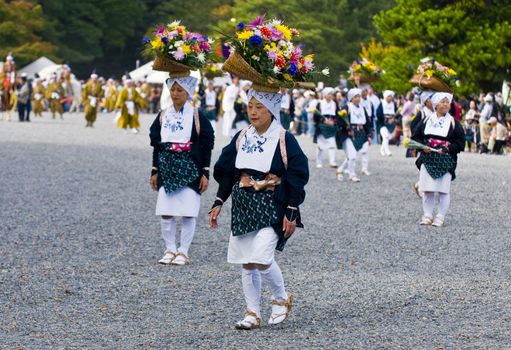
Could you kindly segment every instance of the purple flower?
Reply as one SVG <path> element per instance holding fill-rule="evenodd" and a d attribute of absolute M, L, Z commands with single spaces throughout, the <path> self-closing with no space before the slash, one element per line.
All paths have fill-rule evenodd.
<path fill-rule="evenodd" d="M 252 28 L 259 26 L 263 22 L 265 15 L 260 15 L 262 16 L 257 17 L 254 21 L 250 22 L 248 26 Z"/>
<path fill-rule="evenodd" d="M 298 70 L 298 67 L 293 63 L 291 63 L 290 67 L 287 71 L 290 75 L 294 76 Z"/>
<path fill-rule="evenodd" d="M 163 26 L 159 26 L 156 31 L 156 35 L 161 35 L 165 32 L 165 28 Z"/>
<path fill-rule="evenodd" d="M 262 38 L 260 36 L 256 35 L 252 35 L 249 39 L 249 41 L 250 45 L 255 46 L 261 46 L 262 42 Z"/>
<path fill-rule="evenodd" d="M 164 44 L 167 44 L 168 42 L 168 38 L 166 37 L 162 37 L 161 40 Z"/>
<path fill-rule="evenodd" d="M 173 53 L 174 58 L 179 61 L 183 59 L 184 59 L 184 52 L 181 50 L 179 49 Z"/>
<path fill-rule="evenodd" d="M 151 41 L 149 37 L 145 36 L 142 38 L 142 43 L 146 44 L 149 43 L 151 42 L 149 41 Z"/>
<path fill-rule="evenodd" d="M 282 37 L 282 32 L 274 28 L 272 28 L 271 31 L 271 40 L 273 41 L 277 41 L 281 39 Z"/>
<path fill-rule="evenodd" d="M 277 55 L 276 51 L 272 50 L 270 51 L 268 51 L 268 56 L 270 60 L 275 61 L 277 59 Z"/>
<path fill-rule="evenodd" d="M 237 28 L 240 30 L 242 30 L 245 26 L 243 22 L 239 22 L 241 23 L 238 23 Z"/>

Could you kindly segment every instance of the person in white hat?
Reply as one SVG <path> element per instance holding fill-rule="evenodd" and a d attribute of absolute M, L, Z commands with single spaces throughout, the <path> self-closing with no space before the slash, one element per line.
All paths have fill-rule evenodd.
<path fill-rule="evenodd" d="M 487 94 L 484 98 L 484 104 L 480 114 L 479 122 L 481 138 L 480 153 L 486 153 L 490 150 L 488 149 L 489 145 L 491 132 L 491 128 L 488 123 L 489 118 L 496 116 L 496 111 L 493 104 L 493 97 L 491 94 Z"/>
<path fill-rule="evenodd" d="M 420 150 L 420 155 L 416 162 L 416 164 L 420 171 L 419 176 L 419 190 L 423 195 L 423 215 L 420 221 L 420 225 L 432 225 L 438 227 L 443 226 L 450 202 L 450 193 L 451 181 L 455 179 L 455 172 L 457 165 L 457 154 L 463 151 L 465 146 L 465 134 L 460 123 L 449 114 L 453 94 L 438 92 L 431 97 L 434 113 L 420 122 L 416 129 L 412 139 L 417 142 L 426 146 Z M 437 207 L 437 213 L 434 218 L 435 207 Z M 438 197 L 438 205 L 434 198 Z"/>
<path fill-rule="evenodd" d="M 391 156 L 392 154 L 389 147 L 389 143 L 397 125 L 396 120 L 398 110 L 394 98 L 395 93 L 390 90 L 385 90 L 383 93 L 383 98 L 378 108 L 376 113 L 380 127 L 380 133 L 382 140 L 382 145 L 380 149 L 381 156 Z"/>
<path fill-rule="evenodd" d="M 240 82 L 238 77 L 232 75 L 232 84 L 228 85 L 223 93 L 222 100 L 223 119 L 222 126 L 222 135 L 231 137 L 234 132 L 233 126 L 233 122 L 236 116 L 236 113 L 234 109 L 234 105 L 240 93 Z"/>
<path fill-rule="evenodd" d="M 125 130 L 127 134 L 129 127 L 135 135 L 139 132 L 140 125 L 139 118 L 139 110 L 142 103 L 143 105 L 142 99 L 135 87 L 134 82 L 130 79 L 124 80 L 125 86 L 119 94 L 116 105 L 117 123 L 117 127 Z"/>
<path fill-rule="evenodd" d="M 341 119 L 346 125 L 341 134 L 340 139 L 346 158 L 342 165 L 337 169 L 337 180 L 342 181 L 345 171 L 348 175 L 348 179 L 353 182 L 360 182 L 360 178 L 357 177 L 355 171 L 357 154 L 361 154 L 361 173 L 367 176 L 370 175 L 368 168 L 369 159 L 368 152 L 372 134 L 372 129 L 370 121 L 364 108 L 361 102 L 361 98 L 362 90 L 358 88 L 353 88 L 348 91 L 347 97 L 349 101 L 347 111 L 348 122 Z"/>
<path fill-rule="evenodd" d="M 328 152 L 329 163 L 330 167 L 336 168 L 337 166 L 335 156 L 337 145 L 336 141 L 337 131 L 337 119 L 338 107 L 334 99 L 334 89 L 330 87 L 327 87 L 323 89 L 322 93 L 324 97 L 318 105 L 316 113 L 314 114 L 315 128 L 315 132 L 313 142 L 317 144 L 316 165 L 319 169 L 323 167 L 323 150 Z"/>
<path fill-rule="evenodd" d="M 153 150 L 153 164 L 151 173 L 150 184 L 153 190 L 158 192 L 155 214 L 161 217 L 161 231 L 165 244 L 165 253 L 158 263 L 166 265 L 186 265 L 190 264 L 189 252 L 196 229 L 196 219 L 200 211 L 201 194 L 207 190 L 209 183 L 209 170 L 212 150 L 214 146 L 214 133 L 210 122 L 199 110 L 194 108 L 190 102 L 190 98 L 194 93 L 198 80 L 190 76 L 184 77 L 171 77 L 166 80 L 166 86 L 170 91 L 172 104 L 158 114 L 150 128 L 150 137 Z M 180 245 L 178 248 L 176 239 L 177 221 L 181 217 L 181 228 Z"/>
<path fill-rule="evenodd" d="M 32 98 L 32 108 L 35 117 L 42 117 L 42 113 L 44 110 L 45 93 L 45 89 L 42 83 L 42 79 L 41 78 L 37 78 L 34 80 L 34 84 Z"/>
<path fill-rule="evenodd" d="M 103 91 L 102 86 L 98 80 L 98 75 L 93 73 L 90 77 L 90 80 L 86 84 L 83 90 L 83 94 L 82 99 L 84 102 L 85 107 L 84 110 L 86 123 L 86 127 L 92 127 L 97 117 L 97 112 L 99 108 L 99 105 L 103 96 Z"/>
<path fill-rule="evenodd" d="M 65 97 L 65 91 L 60 81 L 58 80 L 56 74 L 50 78 L 48 86 L 46 90 L 46 97 L 50 105 L 50 110 L 52 115 L 52 119 L 55 119 L 57 113 L 59 114 L 61 119 L 63 119 L 63 115 L 64 111 L 63 110 L 62 101 Z"/>

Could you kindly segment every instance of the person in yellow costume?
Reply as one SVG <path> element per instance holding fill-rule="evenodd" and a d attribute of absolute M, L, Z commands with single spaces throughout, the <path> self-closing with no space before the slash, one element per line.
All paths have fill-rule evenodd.
<path fill-rule="evenodd" d="M 86 84 L 83 90 L 82 95 L 82 100 L 84 104 L 85 119 L 87 123 L 85 127 L 93 127 L 94 122 L 96 121 L 97 113 L 99 106 L 103 93 L 102 86 L 98 80 L 97 74 L 92 74 L 89 81 Z"/>
<path fill-rule="evenodd" d="M 117 86 L 114 80 L 110 78 L 107 82 L 107 85 L 105 89 L 105 102 L 104 107 L 108 113 L 116 109 L 115 108 L 115 107 L 119 92 L 118 93 Z"/>
<path fill-rule="evenodd" d="M 147 113 L 150 105 L 151 87 L 149 83 L 144 79 L 140 87 L 140 91 L 141 101 L 142 103 L 141 108 L 145 110 Z"/>
<path fill-rule="evenodd" d="M 63 119 L 63 108 L 61 103 L 61 99 L 65 98 L 65 91 L 61 83 L 57 81 L 56 77 L 51 77 L 50 81 L 46 90 L 46 97 L 49 102 L 50 106 L 50 110 L 52 114 L 52 119 L 55 119 L 57 111 L 60 115 L 61 119 Z"/>
<path fill-rule="evenodd" d="M 116 106 L 116 110 L 121 112 L 117 122 L 117 127 L 124 129 L 126 133 L 128 127 L 132 129 L 133 133 L 138 133 L 140 127 L 138 111 L 140 107 L 142 99 L 140 95 L 137 91 L 132 80 L 128 78 L 125 82 L 125 87 L 121 91 L 117 100 Z"/>
<path fill-rule="evenodd" d="M 38 117 L 42 117 L 42 113 L 44 109 L 45 89 L 40 78 L 36 78 L 32 96 L 32 112 L 33 110 L 35 116 Z"/>

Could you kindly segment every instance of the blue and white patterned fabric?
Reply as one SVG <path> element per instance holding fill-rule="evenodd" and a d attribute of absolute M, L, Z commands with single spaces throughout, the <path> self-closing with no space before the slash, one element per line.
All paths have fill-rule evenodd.
<path fill-rule="evenodd" d="M 260 92 L 250 88 L 248 95 L 248 101 L 254 98 L 263 104 L 271 113 L 275 118 L 280 119 L 280 112 L 281 108 L 282 94 L 278 93 Z"/>
<path fill-rule="evenodd" d="M 190 140 L 191 136 L 194 117 L 194 110 L 190 103 L 186 102 L 184 106 L 178 111 L 175 110 L 174 105 L 170 105 L 163 113 L 164 113 L 161 124 L 161 143 L 186 143 Z"/>
<path fill-rule="evenodd" d="M 240 141 L 238 153 L 237 153 L 235 166 L 239 169 L 253 169 L 265 173 L 269 171 L 270 169 L 274 154 L 279 143 L 282 127 L 278 121 L 273 120 L 271 125 L 265 133 L 260 136 L 254 126 L 249 126 L 248 130 Z"/>
<path fill-rule="evenodd" d="M 183 89 L 185 89 L 188 94 L 188 98 L 192 98 L 193 96 L 199 79 L 189 76 L 186 77 L 173 78 L 169 78 L 166 80 L 166 84 L 169 89 L 171 89 L 174 84 L 175 83 L 179 84 Z"/>

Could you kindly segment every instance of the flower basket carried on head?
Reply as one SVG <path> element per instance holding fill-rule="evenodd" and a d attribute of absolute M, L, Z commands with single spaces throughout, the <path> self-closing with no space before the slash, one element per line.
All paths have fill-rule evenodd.
<path fill-rule="evenodd" d="M 357 85 L 379 81 L 381 77 L 381 72 L 379 68 L 372 62 L 365 58 L 363 58 L 360 60 L 358 59 L 354 60 L 348 71 L 350 74 L 349 80 L 353 80 Z"/>
<path fill-rule="evenodd" d="M 358 82 L 358 84 L 363 84 L 376 82 L 380 80 L 380 77 L 378 76 L 368 74 L 359 72 L 353 72 L 351 76 L 347 80 L 352 80 L 356 82 Z"/>
<path fill-rule="evenodd" d="M 441 64 L 434 59 L 430 58 L 423 58 L 415 73 L 409 81 L 411 84 L 415 85 L 424 90 L 431 90 L 439 92 L 445 92 L 452 93 L 453 87 L 457 80 L 456 72 L 450 68 Z"/>
<path fill-rule="evenodd" d="M 301 35 L 297 29 L 287 27 L 279 20 L 264 21 L 264 16 L 260 16 L 253 21 L 247 24 L 239 22 L 235 36 L 227 36 L 226 41 L 233 49 L 231 54 L 224 64 L 222 69 L 244 79 L 252 81 L 254 90 L 277 93 L 281 87 L 290 88 L 297 86 L 298 82 L 306 82 L 311 81 L 314 74 L 321 74 L 328 75 L 328 68 L 319 73 L 314 64 L 314 58 L 313 54 L 303 55 L 301 45 L 294 43 L 292 39 Z"/>
<path fill-rule="evenodd" d="M 439 92 L 447 92 L 451 93 L 452 91 L 447 84 L 446 84 L 439 79 L 433 76 L 427 76 L 423 73 L 419 74 L 415 74 L 409 81 L 411 84 L 415 85 L 424 90 L 431 90 Z"/>
<path fill-rule="evenodd" d="M 266 79 L 244 60 L 237 52 L 233 52 L 229 57 L 224 63 L 222 69 L 239 77 L 243 79 L 252 81 L 252 89 L 263 92 L 270 92 L 275 93 L 279 91 L 280 85 L 273 81 Z"/>
<path fill-rule="evenodd" d="M 174 78 L 183 77 L 189 76 L 192 68 L 186 65 L 177 62 L 167 57 L 160 55 L 156 55 L 152 68 L 153 70 L 169 72 L 169 76 Z"/>

